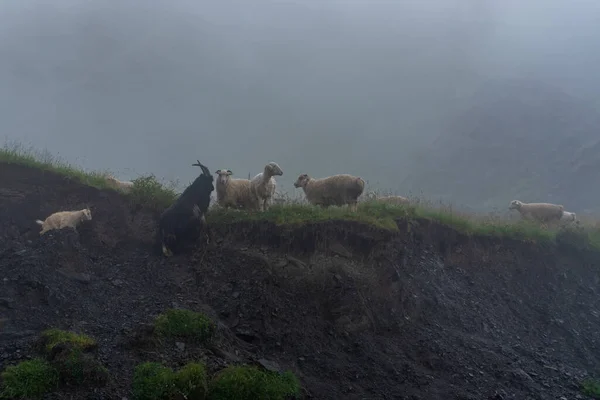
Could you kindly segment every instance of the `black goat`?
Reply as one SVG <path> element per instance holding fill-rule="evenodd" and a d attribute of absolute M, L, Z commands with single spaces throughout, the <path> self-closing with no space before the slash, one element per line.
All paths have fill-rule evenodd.
<path fill-rule="evenodd" d="M 209 207 L 211 194 L 214 190 L 213 177 L 207 167 L 198 162 L 192 166 L 199 166 L 202 170 L 202 174 L 197 177 L 192 184 L 188 186 L 172 205 L 161 214 L 158 229 L 163 254 L 168 257 L 173 256 L 173 251 L 184 242 L 190 242 L 198 240 L 201 232 L 206 224 L 205 215 Z"/>

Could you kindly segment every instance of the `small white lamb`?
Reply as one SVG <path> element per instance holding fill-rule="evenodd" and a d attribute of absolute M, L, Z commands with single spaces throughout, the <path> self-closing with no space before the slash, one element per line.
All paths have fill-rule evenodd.
<path fill-rule="evenodd" d="M 402 196 L 396 195 L 389 195 L 391 196 L 387 196 L 375 197 L 374 200 L 375 201 L 387 204 L 394 205 L 408 205 L 410 202 L 408 198 Z"/>
<path fill-rule="evenodd" d="M 257 198 L 259 211 L 265 211 L 269 208 L 276 189 L 276 182 L 273 176 L 282 176 L 283 172 L 276 162 L 270 162 L 264 167 L 264 171 L 256 175 L 250 182 L 252 194 Z"/>
<path fill-rule="evenodd" d="M 63 211 L 54 213 L 47 217 L 44 221 L 38 220 L 34 221 L 42 227 L 40 234 L 41 235 L 50 230 L 59 229 L 70 227 L 77 231 L 76 227 L 82 222 L 92 220 L 91 210 L 88 208 L 76 211 Z"/>
<path fill-rule="evenodd" d="M 341 174 L 319 179 L 314 179 L 306 174 L 301 174 L 293 185 L 297 188 L 302 188 L 309 203 L 321 206 L 325 208 L 332 205 L 341 206 L 347 204 L 352 211 L 357 211 L 357 199 L 363 192 L 365 183 L 362 178 L 346 174 Z"/>
<path fill-rule="evenodd" d="M 518 200 L 514 200 L 510 203 L 509 210 L 515 209 L 519 211 L 523 219 L 534 220 L 543 223 L 548 223 L 552 222 L 555 223 L 561 220 L 564 212 L 564 208 L 563 205 L 559 205 L 548 203 L 524 203 Z"/>
<path fill-rule="evenodd" d="M 258 209 L 258 203 L 257 198 L 253 194 L 250 187 L 250 180 L 246 179 L 237 179 L 231 178 L 232 171 L 228 169 L 220 169 L 215 172 L 217 176 L 216 183 L 217 201 L 220 206 L 225 208 L 248 209 L 253 210 Z"/>
<path fill-rule="evenodd" d="M 134 183 L 130 181 L 122 181 L 118 179 L 111 175 L 110 175 L 106 177 L 106 179 L 110 185 L 126 193 L 130 193 L 134 185 Z"/>

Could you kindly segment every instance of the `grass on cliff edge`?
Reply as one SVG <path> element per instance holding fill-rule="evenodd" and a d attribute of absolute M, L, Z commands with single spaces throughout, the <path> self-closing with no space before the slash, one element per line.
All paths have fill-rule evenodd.
<path fill-rule="evenodd" d="M 545 229 L 536 225 L 520 221 L 514 222 L 499 218 L 476 217 L 471 215 L 457 213 L 449 209 L 442 209 L 425 206 L 396 206 L 372 202 L 361 202 L 357 213 L 350 212 L 346 207 L 331 207 L 327 209 L 297 204 L 275 205 L 265 213 L 254 213 L 231 210 L 211 209 L 209 220 L 216 223 L 228 223 L 244 221 L 269 221 L 279 225 L 301 225 L 307 223 L 335 220 L 357 221 L 384 229 L 397 230 L 395 218 L 426 218 L 452 227 L 465 234 L 504 237 L 540 242 L 555 241 L 557 231 Z M 14 142 L 0 149 L 0 163 L 19 164 L 54 172 L 69 177 L 78 182 L 101 189 L 111 188 L 106 180 L 104 172 L 85 171 L 46 152 L 24 147 L 18 143 Z M 159 210 L 165 209 L 176 199 L 177 195 L 174 190 L 160 183 L 152 174 L 135 179 L 133 192 L 129 196 L 134 204 L 139 204 Z M 600 230 L 593 228 L 586 228 L 583 232 L 582 238 L 592 247 L 600 250 Z"/>
<path fill-rule="evenodd" d="M 476 218 L 446 210 L 439 210 L 415 206 L 403 206 L 384 204 L 372 201 L 359 202 L 358 212 L 352 212 L 346 207 L 331 207 L 327 209 L 308 205 L 273 205 L 268 211 L 261 213 L 253 213 L 219 209 L 210 212 L 209 221 L 219 223 L 229 223 L 245 221 L 269 221 L 279 225 L 301 225 L 307 223 L 321 222 L 335 220 L 355 221 L 371 225 L 383 229 L 398 231 L 396 219 L 401 218 L 413 219 L 418 218 L 423 218 L 439 222 L 452 227 L 458 231 L 466 234 L 481 235 L 487 235 L 546 241 L 553 240 L 557 232 L 524 222 L 516 222 L 499 219 Z"/>
<path fill-rule="evenodd" d="M 106 179 L 107 172 L 93 171 L 86 171 L 63 160 L 59 157 L 53 155 L 47 151 L 39 151 L 32 147 L 26 147 L 17 142 L 8 142 L 0 150 L 0 163 L 23 165 L 59 174 L 72 179 L 77 182 L 100 189 L 114 189 Z M 133 179 L 134 185 L 132 192 L 128 195 L 134 203 L 141 204 L 158 209 L 163 209 L 167 207 L 176 199 L 177 195 L 173 189 L 159 182 L 153 174 Z"/>

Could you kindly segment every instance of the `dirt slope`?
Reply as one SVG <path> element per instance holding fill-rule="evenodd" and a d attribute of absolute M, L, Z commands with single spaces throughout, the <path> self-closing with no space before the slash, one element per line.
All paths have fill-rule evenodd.
<path fill-rule="evenodd" d="M 599 255 L 517 242 L 464 237 L 451 229 L 425 221 L 398 221 L 402 233 L 393 235 L 353 223 L 326 223 L 291 229 L 260 223 L 215 227 L 216 238 L 209 247 L 166 260 L 156 256 L 151 248 L 154 216 L 143 210 L 131 211 L 128 202 L 117 194 L 84 187 L 54 175 L 23 167 L 0 165 L 0 320 L 0 369 L 32 355 L 31 344 L 41 330 L 50 326 L 81 331 L 98 338 L 100 358 L 114 375 L 107 387 L 93 391 L 73 388 L 47 397 L 51 399 L 118 399 L 128 397 L 133 369 L 138 362 L 158 360 L 175 367 L 191 359 L 205 359 L 212 372 L 233 361 L 269 360 L 297 373 L 306 389 L 306 396 L 318 399 L 542 399 L 578 398 L 578 381 L 588 373 L 600 373 L 600 316 Z M 167 344 L 161 349 L 146 347 L 137 340 L 139 329 L 169 307 L 183 307 L 207 312 L 220 322 L 219 342 L 209 350 L 188 345 L 183 349 Z M 77 208 L 93 205 L 94 220 L 78 234 L 66 230 L 39 238 L 36 220 L 62 208 Z"/>

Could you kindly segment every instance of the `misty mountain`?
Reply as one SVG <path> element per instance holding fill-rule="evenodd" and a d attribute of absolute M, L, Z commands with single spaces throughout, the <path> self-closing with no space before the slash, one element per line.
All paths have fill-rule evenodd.
<path fill-rule="evenodd" d="M 562 204 L 569 210 L 585 211 L 600 210 L 600 190 L 596 184 L 600 179 L 600 113 L 587 102 L 573 97 L 557 87 L 534 80 L 514 79 L 493 81 L 483 86 L 469 97 L 471 104 L 450 121 L 445 131 L 424 150 L 417 153 L 413 159 L 413 174 L 404 180 L 403 185 L 408 188 L 422 188 L 424 193 L 449 201 L 457 201 L 473 209 L 488 210 L 495 206 L 505 210 L 511 200 L 518 199 L 527 202 L 552 202 Z"/>

